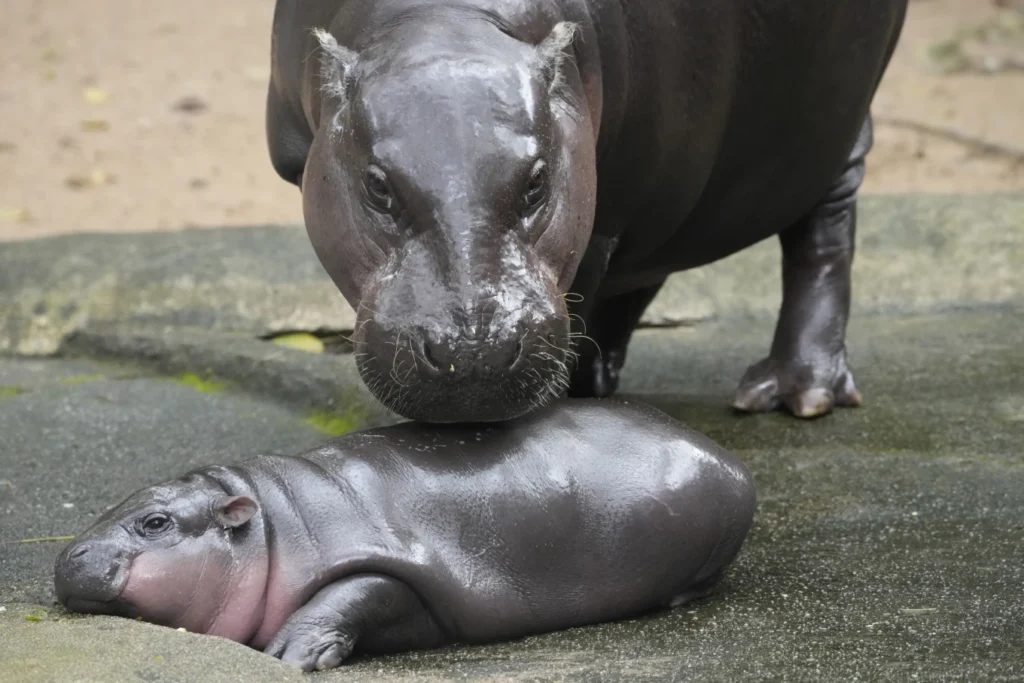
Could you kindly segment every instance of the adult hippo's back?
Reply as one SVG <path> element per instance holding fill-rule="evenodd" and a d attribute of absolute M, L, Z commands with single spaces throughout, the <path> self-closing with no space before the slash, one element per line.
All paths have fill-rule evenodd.
<path fill-rule="evenodd" d="M 569 389 L 571 396 L 606 396 L 615 390 L 632 330 L 669 274 L 720 259 L 777 234 L 783 250 L 783 301 L 771 353 L 743 376 L 733 404 L 756 412 L 784 405 L 798 416 L 814 416 L 861 400 L 847 365 L 845 338 L 850 299 L 857 196 L 872 139 L 869 106 L 900 34 L 908 0 L 715 0 L 279 0 L 275 11 L 267 126 L 272 162 L 282 177 L 301 186 L 308 235 L 324 267 L 358 315 L 354 337 L 361 376 L 378 398 L 405 417 L 435 422 L 504 420 L 527 413 Z"/>

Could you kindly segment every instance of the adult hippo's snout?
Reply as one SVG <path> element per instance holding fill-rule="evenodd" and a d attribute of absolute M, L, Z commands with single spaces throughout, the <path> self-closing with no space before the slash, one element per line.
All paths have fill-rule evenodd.
<path fill-rule="evenodd" d="M 474 283 L 461 290 L 450 285 L 460 278 L 442 278 L 413 269 L 400 269 L 379 292 L 370 292 L 376 301 L 361 307 L 355 338 L 357 366 L 364 381 L 377 398 L 394 411 L 412 419 L 433 422 L 495 422 L 520 416 L 558 396 L 568 385 L 571 354 L 569 321 L 563 298 L 546 278 L 526 271 L 509 276 L 501 264 L 495 264 Z"/>
<path fill-rule="evenodd" d="M 356 345 L 363 350 L 358 360 L 359 370 L 368 387 L 389 408 L 412 419 L 432 422 L 497 421 L 522 415 L 551 397 L 557 397 L 565 387 L 569 377 L 566 352 L 558 343 L 566 338 L 567 326 L 563 324 L 521 325 L 489 333 L 481 338 L 430 329 L 390 328 L 368 320 Z"/>

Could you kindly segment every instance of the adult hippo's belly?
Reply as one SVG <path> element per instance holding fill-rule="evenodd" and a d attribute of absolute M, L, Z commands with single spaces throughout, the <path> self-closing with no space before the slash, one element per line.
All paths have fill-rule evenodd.
<path fill-rule="evenodd" d="M 437 422 L 505 420 L 528 413 L 560 395 L 607 396 L 615 391 L 633 329 L 669 274 L 715 261 L 777 234 L 783 250 L 783 302 L 770 355 L 748 369 L 733 400 L 738 409 L 757 412 L 783 407 L 804 418 L 862 402 L 846 361 L 845 335 L 850 302 L 857 194 L 871 142 L 870 104 L 900 34 L 908 0 L 794 0 L 790 2 L 666 0 L 518 0 L 496 3 L 479 0 L 278 0 L 275 14 L 267 128 L 272 162 L 281 176 L 301 187 L 307 231 L 319 259 L 357 315 L 356 356 L 363 381 L 389 408 L 409 418 Z"/>

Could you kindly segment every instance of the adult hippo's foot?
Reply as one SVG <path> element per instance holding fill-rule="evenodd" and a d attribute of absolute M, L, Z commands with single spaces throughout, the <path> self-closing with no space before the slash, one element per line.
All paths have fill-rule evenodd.
<path fill-rule="evenodd" d="M 797 417 L 808 418 L 824 415 L 836 406 L 847 407 L 859 406 L 863 398 L 855 386 L 852 375 L 847 366 L 845 350 L 834 356 L 821 359 L 819 363 L 795 364 L 785 364 L 769 357 L 750 367 L 742 379 L 733 404 L 734 408 L 747 412 L 765 412 L 776 409 L 782 405 Z"/>
<path fill-rule="evenodd" d="M 863 401 L 848 366 L 845 339 L 851 296 L 851 271 L 855 248 L 856 204 L 857 193 L 864 175 L 864 157 L 872 145 L 872 129 L 869 118 L 862 129 L 845 170 L 823 201 L 804 219 L 780 234 L 783 256 L 783 301 L 769 357 L 750 367 L 742 378 L 733 402 L 734 408 L 748 412 L 767 412 L 783 406 L 797 417 L 810 418 L 826 414 L 836 406 L 858 406 Z"/>

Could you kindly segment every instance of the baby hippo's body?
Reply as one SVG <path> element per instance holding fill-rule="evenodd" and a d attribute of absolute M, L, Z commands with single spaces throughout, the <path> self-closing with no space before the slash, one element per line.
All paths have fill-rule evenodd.
<path fill-rule="evenodd" d="M 708 439 L 640 402 L 609 400 L 566 400 L 515 421 L 477 426 L 406 424 L 349 434 L 298 457 L 261 456 L 238 465 L 205 467 L 175 480 L 141 490 L 104 515 L 64 550 L 56 562 L 57 597 L 72 610 L 123 615 L 248 643 L 307 670 L 332 668 L 354 652 L 379 653 L 432 647 L 453 642 L 484 643 L 630 617 L 706 595 L 739 552 L 755 515 L 755 494 L 751 476 L 741 462 Z"/>

